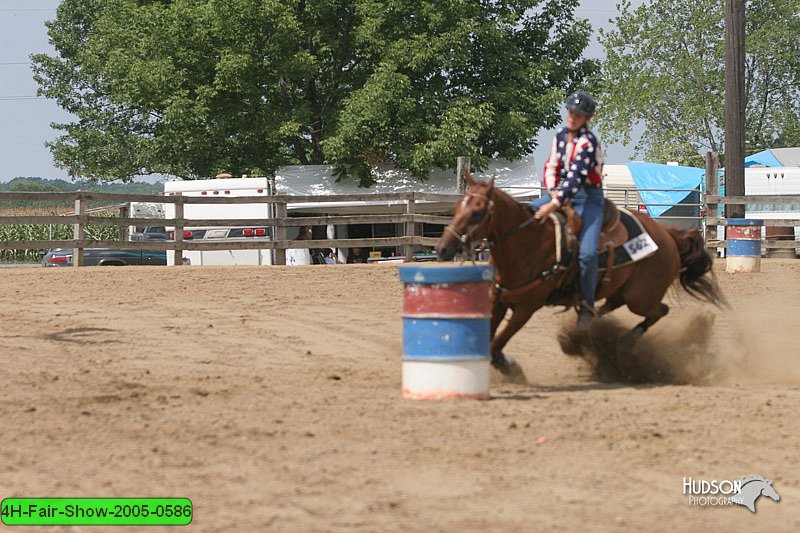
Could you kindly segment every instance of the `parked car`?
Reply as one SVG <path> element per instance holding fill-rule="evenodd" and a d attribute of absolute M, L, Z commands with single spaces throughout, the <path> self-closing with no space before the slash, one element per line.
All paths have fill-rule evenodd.
<path fill-rule="evenodd" d="M 166 250 L 125 250 L 109 248 L 86 248 L 84 252 L 84 266 L 117 266 L 140 265 L 167 265 Z M 49 267 L 72 266 L 73 249 L 65 248 L 48 249 L 42 260 L 42 266 Z M 131 236 L 131 241 L 165 241 L 169 238 L 164 227 L 149 227 L 143 228 L 142 232 Z"/>
<path fill-rule="evenodd" d="M 130 241 L 152 241 L 161 242 L 171 240 L 172 238 L 166 228 L 162 226 L 158 227 L 151 227 L 137 228 L 137 232 L 130 234 Z"/>
<path fill-rule="evenodd" d="M 150 250 L 124 250 L 105 248 L 86 248 L 84 252 L 84 266 L 117 266 L 140 265 L 167 265 L 166 251 Z M 57 248 L 48 250 L 42 260 L 43 267 L 51 267 L 72 266 L 73 249 Z"/>

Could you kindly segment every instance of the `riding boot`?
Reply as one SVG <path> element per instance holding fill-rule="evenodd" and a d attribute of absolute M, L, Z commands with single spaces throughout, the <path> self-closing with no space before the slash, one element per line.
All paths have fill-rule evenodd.
<path fill-rule="evenodd" d="M 594 308 L 585 301 L 583 301 L 580 306 L 578 313 L 577 325 L 577 329 L 581 331 L 588 329 L 592 321 L 596 316 Z"/>

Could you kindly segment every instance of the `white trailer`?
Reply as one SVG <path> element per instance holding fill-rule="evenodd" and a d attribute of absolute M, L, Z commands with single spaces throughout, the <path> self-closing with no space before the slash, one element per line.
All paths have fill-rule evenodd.
<path fill-rule="evenodd" d="M 745 169 L 745 194 L 761 196 L 766 195 L 800 195 L 800 167 L 785 167 L 757 168 L 751 167 Z M 790 219 L 795 218 L 800 219 L 800 205 L 759 205 L 754 204 L 746 206 L 746 214 L 747 218 Z"/>
<path fill-rule="evenodd" d="M 745 194 L 758 196 L 771 195 L 800 195 L 800 167 L 770 167 L 762 168 L 750 167 L 745 169 Z M 745 208 L 745 217 L 753 219 L 800 219 L 800 204 L 791 205 L 769 204 L 748 204 Z M 794 227 L 795 240 L 799 240 L 800 234 L 797 227 Z"/>
<path fill-rule="evenodd" d="M 264 203 L 217 205 L 209 204 L 184 204 L 184 213 L 187 223 L 184 229 L 184 241 L 221 242 L 235 242 L 259 240 L 268 241 L 272 238 L 272 228 L 256 224 L 246 227 L 220 227 L 192 226 L 190 219 L 265 219 L 272 218 L 273 210 L 272 204 Z M 164 193 L 168 196 L 178 194 L 197 197 L 203 196 L 224 198 L 228 197 L 263 197 L 274 193 L 273 182 L 267 177 L 254 178 L 213 179 L 199 180 L 173 180 L 164 183 Z M 250 249 L 245 250 L 184 251 L 183 256 L 193 265 L 272 265 L 272 251 L 268 249 Z M 168 202 L 165 206 L 165 214 L 167 219 L 175 217 L 175 205 Z M 174 251 L 167 251 L 168 265 L 173 263 Z M 167 227 L 167 231 L 174 231 L 174 227 Z"/>

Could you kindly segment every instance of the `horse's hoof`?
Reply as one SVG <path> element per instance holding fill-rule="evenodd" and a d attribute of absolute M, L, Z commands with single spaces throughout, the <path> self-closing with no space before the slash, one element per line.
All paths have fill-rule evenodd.
<path fill-rule="evenodd" d="M 619 349 L 620 352 L 625 353 L 632 351 L 638 341 L 641 337 L 644 332 L 634 329 L 621 337 L 618 343 Z"/>
<path fill-rule="evenodd" d="M 585 339 L 586 335 L 580 335 L 571 324 L 566 327 L 562 327 L 557 336 L 557 340 L 563 353 L 570 356 L 579 356 L 583 354 L 582 343 Z"/>
<path fill-rule="evenodd" d="M 513 367 L 517 365 L 513 358 L 504 354 L 498 355 L 493 355 L 491 361 L 492 366 L 499 371 L 504 374 L 506 374 Z"/>
<path fill-rule="evenodd" d="M 512 357 L 501 354 L 501 355 L 492 357 L 492 365 L 503 377 L 505 382 L 507 382 L 524 385 L 529 383 L 521 367 L 516 363 Z"/>

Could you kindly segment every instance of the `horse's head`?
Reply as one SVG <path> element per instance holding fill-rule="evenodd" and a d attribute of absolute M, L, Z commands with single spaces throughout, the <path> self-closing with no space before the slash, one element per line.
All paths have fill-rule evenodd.
<path fill-rule="evenodd" d="M 454 218 L 447 227 L 436 245 L 437 257 L 439 261 L 447 261 L 453 259 L 461 245 L 488 238 L 490 231 L 492 210 L 494 205 L 494 177 L 487 182 L 475 181 L 470 174 L 467 174 L 467 191 L 463 198 L 456 203 Z"/>
<path fill-rule="evenodd" d="M 772 485 L 772 481 L 767 480 L 765 484 L 762 485 L 761 490 L 761 494 L 768 497 L 777 502 L 780 501 L 780 496 L 777 492 Z"/>

